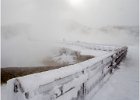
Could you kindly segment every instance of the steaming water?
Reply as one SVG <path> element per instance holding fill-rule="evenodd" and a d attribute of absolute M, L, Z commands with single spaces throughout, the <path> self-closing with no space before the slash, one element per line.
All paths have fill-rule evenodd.
<path fill-rule="evenodd" d="M 74 23 L 70 25 L 64 30 L 67 32 L 59 34 L 55 34 L 54 36 L 50 36 L 48 35 L 41 40 L 40 36 L 39 38 L 31 34 L 29 26 L 20 24 L 21 25 L 3 26 L 2 29 L 2 67 L 12 67 L 31 66 L 41 66 L 43 65 L 42 62 L 44 58 L 53 54 L 51 51 L 53 50 L 51 49 L 55 49 L 55 42 L 59 40 L 79 41 L 83 41 L 95 43 L 108 44 L 128 45 L 134 45 L 138 46 L 138 39 L 139 41 L 138 35 L 139 37 L 138 31 L 138 27 L 118 26 L 112 26 L 97 28 L 93 28 L 85 26 L 81 24 L 78 24 Z"/>

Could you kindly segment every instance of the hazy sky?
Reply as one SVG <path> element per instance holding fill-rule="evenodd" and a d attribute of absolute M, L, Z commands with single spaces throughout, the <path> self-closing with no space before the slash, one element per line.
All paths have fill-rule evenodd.
<path fill-rule="evenodd" d="M 2 0 L 2 25 L 5 24 L 23 23 L 27 23 L 36 25 L 38 26 L 49 25 L 53 27 L 61 25 L 64 25 L 72 21 L 75 21 L 85 25 L 92 26 L 97 26 L 116 25 L 138 25 L 138 5 L 139 0 Z"/>

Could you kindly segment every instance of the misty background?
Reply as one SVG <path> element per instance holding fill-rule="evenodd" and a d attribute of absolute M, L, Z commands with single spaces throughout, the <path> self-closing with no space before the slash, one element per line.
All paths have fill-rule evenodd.
<path fill-rule="evenodd" d="M 2 28 L 1 26 L 2 32 L 2 67 L 11 67 L 34 66 L 42 66 L 41 61 L 46 57 L 51 54 L 51 48 L 54 47 L 53 43 L 57 41 L 65 40 L 72 41 L 82 41 L 94 43 L 108 44 L 129 45 L 136 45 L 138 48 L 139 32 L 138 26 L 139 24 L 139 1 L 137 0 L 2 0 L 2 11 L 1 16 Z"/>

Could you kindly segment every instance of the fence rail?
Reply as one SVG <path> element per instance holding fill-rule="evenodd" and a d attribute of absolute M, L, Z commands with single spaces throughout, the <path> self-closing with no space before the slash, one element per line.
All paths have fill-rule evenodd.
<path fill-rule="evenodd" d="M 11 94 L 9 96 L 10 99 L 17 100 L 67 100 L 84 100 L 85 96 L 91 92 L 92 91 L 95 95 L 97 91 L 98 91 L 100 86 L 97 86 L 102 83 L 104 83 L 106 78 L 105 77 L 109 76 L 119 64 L 122 60 L 122 59 L 126 57 L 127 51 L 127 47 L 123 47 L 117 46 L 118 47 L 112 46 L 95 45 L 83 44 L 77 43 L 76 46 L 81 46 L 89 49 L 98 50 L 103 50 L 108 52 L 107 54 L 100 57 L 96 57 L 92 59 L 73 65 L 72 65 L 58 69 L 52 70 L 49 71 L 36 74 L 28 75 L 23 77 L 19 77 L 9 80 L 7 84 L 8 87 L 12 87 L 9 90 Z M 67 45 L 74 45 L 71 43 L 67 43 Z"/>

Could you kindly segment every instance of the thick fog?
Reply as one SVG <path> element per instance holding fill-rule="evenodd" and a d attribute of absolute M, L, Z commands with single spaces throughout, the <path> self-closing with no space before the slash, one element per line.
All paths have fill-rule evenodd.
<path fill-rule="evenodd" d="M 51 53 L 50 51 L 54 41 L 64 40 L 75 41 L 83 41 L 96 43 L 109 44 L 132 45 L 138 45 L 138 23 L 139 25 L 138 17 L 139 19 L 138 12 L 139 9 L 138 4 L 139 0 L 2 0 L 2 13 L 1 17 L 2 21 L 2 67 L 29 66 L 37 66 L 42 65 L 41 61 Z"/>

